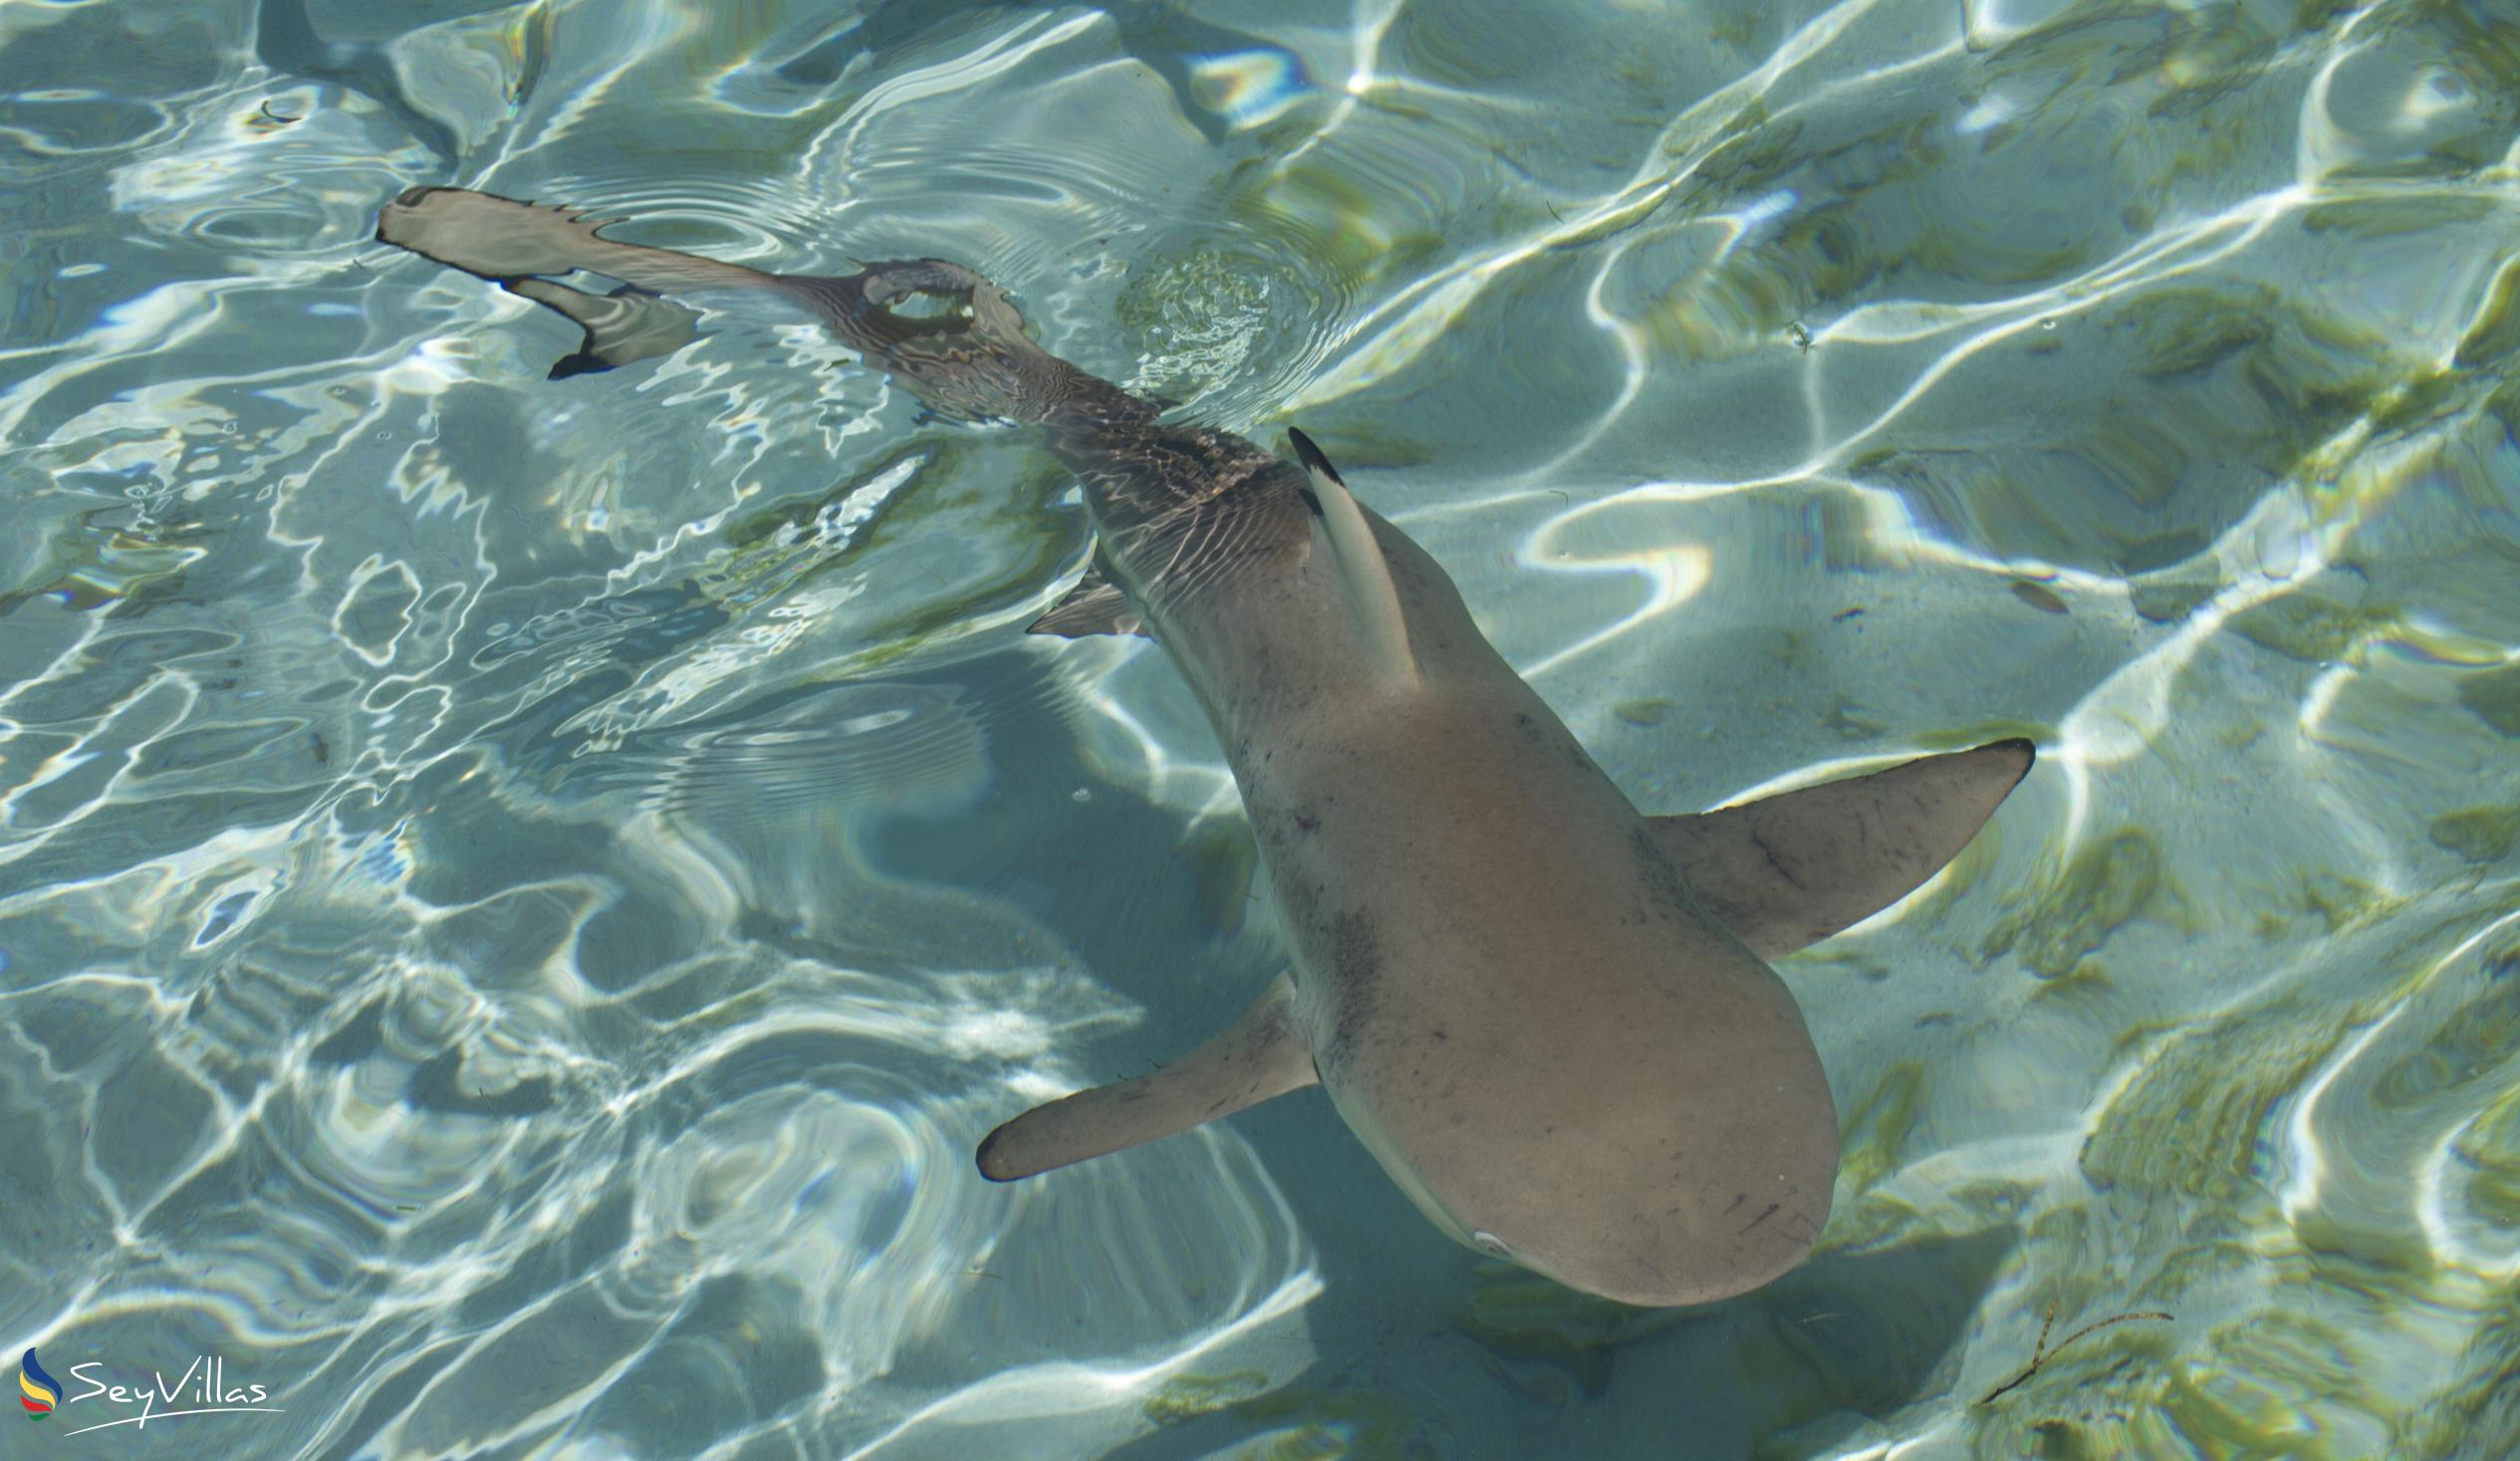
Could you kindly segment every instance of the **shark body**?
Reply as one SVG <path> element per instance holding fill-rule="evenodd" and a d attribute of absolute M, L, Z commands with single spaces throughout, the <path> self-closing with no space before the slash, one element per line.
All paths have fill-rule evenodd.
<path fill-rule="evenodd" d="M 1798 1007 L 1766 961 L 1841 929 L 1908 893 L 1965 846 L 2032 764 L 2028 741 L 1998 743 L 1698 816 L 1643 817 L 1478 631 L 1446 574 L 1415 543 L 1362 504 L 1300 431 L 1292 462 L 1230 432 L 1161 420 L 1162 409 L 1040 350 L 1002 294 L 977 274 L 937 260 L 877 264 L 848 277 L 787 276 L 603 238 L 583 216 L 465 190 L 415 187 L 382 210 L 378 238 L 492 281 L 569 316 L 588 334 L 555 375 L 664 353 L 691 338 L 696 317 L 679 298 L 720 289 L 769 289 L 815 311 L 834 334 L 941 414 L 1029 422 L 1080 479 L 1099 540 L 1094 569 L 1034 629 L 1049 633 L 1145 632 L 1169 653 L 1216 729 L 1252 824 L 1291 965 L 1228 1030 L 1154 1075 L 1083 1092 L 1015 1116 L 980 1143 L 981 1173 L 1009 1181 L 1157 1138 L 1317 1083 L 1399 1187 L 1448 1235 L 1573 1287 L 1637 1305 L 1704 1303 L 1756 1288 L 1800 1262 L 1825 1225 L 1838 1163 L 1838 1124 L 1827 1079 Z M 578 269 L 623 281 L 612 295 L 587 294 L 552 279 Z"/>

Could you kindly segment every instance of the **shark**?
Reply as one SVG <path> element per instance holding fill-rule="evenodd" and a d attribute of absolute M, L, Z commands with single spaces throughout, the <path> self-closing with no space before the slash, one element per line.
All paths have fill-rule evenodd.
<path fill-rule="evenodd" d="M 1027 426 L 1078 480 L 1096 539 L 1089 570 L 1029 627 L 1046 635 L 1138 634 L 1161 646 L 1206 714 L 1242 798 L 1287 966 L 1214 1038 L 1146 1075 L 1085 1090 L 1013 1115 L 977 1144 L 980 1174 L 1011 1182 L 1162 1138 L 1315 1085 L 1401 1191 L 1447 1236 L 1572 1288 L 1638 1307 L 1705 1304 L 1755 1290 L 1799 1265 L 1825 1229 L 1839 1168 L 1839 1124 L 1828 1077 L 1799 1005 L 1770 962 L 1847 928 L 1914 891 L 1971 842 L 2034 763 L 2033 743 L 2013 738 L 1691 815 L 1643 815 L 1482 633 L 1450 578 L 1427 552 L 1360 499 L 1316 442 L 1291 428 L 1286 456 L 1091 374 L 1035 343 L 1007 295 L 978 272 L 937 258 L 869 263 L 847 275 L 786 274 L 607 237 L 608 219 L 464 188 L 417 186 L 382 206 L 377 238 L 546 306 L 583 330 L 554 376 L 604 369 L 677 350 L 696 336 L 711 298 L 765 292 L 803 310 L 937 416 Z"/>

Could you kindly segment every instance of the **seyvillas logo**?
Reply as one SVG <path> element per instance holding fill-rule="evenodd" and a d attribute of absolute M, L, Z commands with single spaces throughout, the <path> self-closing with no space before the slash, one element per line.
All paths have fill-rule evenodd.
<path fill-rule="evenodd" d="M 61 1386 L 46 1372 L 38 1361 L 35 1349 L 30 1346 L 21 1359 L 21 1403 L 31 1419 L 40 1420 L 53 1411 L 61 1402 Z"/>
<path fill-rule="evenodd" d="M 224 1359 L 215 1355 L 197 1357 L 171 1381 L 162 1370 L 150 1371 L 150 1384 L 114 1383 L 93 1373 L 106 1367 L 102 1360 L 70 1365 L 67 1374 L 77 1388 L 68 1393 L 39 1363 L 31 1347 L 21 1360 L 21 1403 L 34 1420 L 58 1410 L 102 1399 L 108 1405 L 67 1412 L 63 1420 L 84 1423 L 63 1432 L 63 1438 L 124 1425 L 144 1429 L 151 1423 L 187 1417 L 248 1412 L 283 1414 L 282 1408 L 264 1403 L 271 1397 L 263 1384 L 231 1384 Z M 115 1407 L 137 1406 L 136 1413 L 116 1414 Z"/>

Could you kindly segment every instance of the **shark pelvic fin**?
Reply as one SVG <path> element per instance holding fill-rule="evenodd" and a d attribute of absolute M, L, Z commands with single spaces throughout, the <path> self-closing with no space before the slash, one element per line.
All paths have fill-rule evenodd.
<path fill-rule="evenodd" d="M 1027 632 L 1051 634 L 1072 638 L 1104 633 L 1147 635 L 1140 616 L 1117 587 L 1108 582 L 1099 566 L 1090 566 L 1081 580 L 1055 605 L 1027 627 Z"/>
<path fill-rule="evenodd" d="M 1290 426 L 1289 435 L 1298 456 L 1311 477 L 1307 505 L 1321 523 L 1372 653 L 1389 678 L 1398 683 L 1416 683 L 1419 675 L 1389 566 L 1362 510 L 1329 460 L 1305 433 Z"/>
<path fill-rule="evenodd" d="M 503 288 L 565 316 L 581 326 L 585 336 L 579 351 L 552 365 L 552 379 L 607 369 L 641 360 L 669 354 L 697 337 L 697 316 L 685 307 L 629 285 L 600 296 L 536 277 L 529 276 L 503 281 Z"/>
<path fill-rule="evenodd" d="M 990 1132 L 977 1149 L 978 1170 L 990 1180 L 1009 1181 L 1124 1149 L 1187 1129 L 1318 1082 L 1318 1076 L 1295 1009 L 1292 977 L 1281 974 L 1232 1026 L 1192 1053 L 1153 1074 L 1085 1091 L 1025 1112 Z"/>
<path fill-rule="evenodd" d="M 2031 767 L 2035 751 L 2029 740 L 2017 739 L 1917 760 L 1870 775 L 1813 786 L 1704 814 L 1649 819 L 1653 834 L 1683 878 L 1712 914 L 1763 959 L 1777 957 L 1815 943 L 1893 903 L 1924 882 L 1966 846 Z"/>

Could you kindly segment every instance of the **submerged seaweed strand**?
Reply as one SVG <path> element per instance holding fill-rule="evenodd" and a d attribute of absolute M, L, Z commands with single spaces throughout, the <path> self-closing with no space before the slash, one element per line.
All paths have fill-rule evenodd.
<path fill-rule="evenodd" d="M 2030 1363 L 2010 1380 L 1990 1391 L 1976 1402 L 1980 1406 L 1988 1405 L 2002 1395 L 2028 1381 L 2044 1366 L 2045 1362 L 2084 1337 L 2119 1324 L 2142 1320 L 2174 1322 L 2174 1316 L 2166 1312 L 2150 1311 L 2126 1313 L 2088 1325 L 2070 1335 L 2052 1349 L 2048 1348 L 2047 1340 L 2055 1323 L 2058 1301 L 2052 1298 L 2047 1308 L 2042 1330 Z"/>

